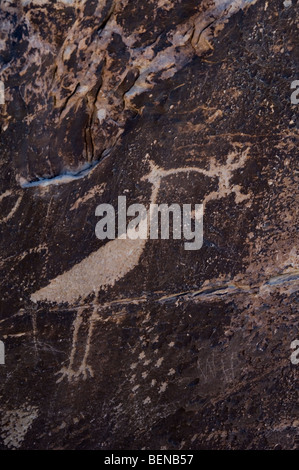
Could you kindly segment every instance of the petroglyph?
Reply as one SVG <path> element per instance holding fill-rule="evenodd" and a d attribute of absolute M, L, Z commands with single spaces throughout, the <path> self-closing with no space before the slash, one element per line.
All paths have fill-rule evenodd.
<path fill-rule="evenodd" d="M 82 204 L 83 204 L 90 199 L 95 197 L 96 196 L 100 195 L 104 192 L 106 185 L 106 183 L 102 183 L 104 184 L 98 185 L 94 187 L 80 198 L 77 199 L 70 209 L 71 211 L 74 210 L 78 209 L 78 207 Z"/>
<path fill-rule="evenodd" d="M 201 360 L 197 360 L 197 366 L 203 380 L 206 384 L 211 378 L 215 379 L 217 370 L 216 367 L 215 362 L 214 353 L 211 353 L 211 354 L 205 361 L 203 365 Z"/>
<path fill-rule="evenodd" d="M 228 358 L 226 357 L 224 358 L 219 355 L 216 357 L 214 351 L 204 360 L 198 358 L 197 365 L 198 369 L 200 373 L 201 378 L 205 384 L 216 379 L 220 377 L 224 383 L 228 383 L 233 381 L 235 377 L 235 367 L 237 360 L 237 354 L 234 352 L 230 353 Z"/>
<path fill-rule="evenodd" d="M 51 281 L 49 285 L 32 294 L 31 297 L 32 301 L 67 302 L 71 303 L 90 294 L 108 286 L 112 286 L 130 271 L 137 266 L 146 244 L 146 239 L 116 239 L 109 242 L 69 270 Z M 216 159 L 212 159 L 209 171 L 195 167 L 183 167 L 166 170 L 158 167 L 150 159 L 150 155 L 145 155 L 151 171 L 140 180 L 151 182 L 152 189 L 150 204 L 156 203 L 162 179 L 174 175 L 195 173 L 213 178 L 218 177 L 219 181 L 219 192 L 212 192 L 205 197 L 203 203 L 204 205 L 211 200 L 226 197 L 230 192 L 234 192 L 239 203 L 250 195 L 241 195 L 239 187 L 230 186 L 230 181 L 234 171 L 244 166 L 249 154 L 249 148 L 240 153 L 234 152 L 228 154 L 226 165 L 218 165 Z"/>
<path fill-rule="evenodd" d="M 18 449 L 21 445 L 24 440 L 27 433 L 29 429 L 32 425 L 34 421 L 38 416 L 38 408 L 33 406 L 28 406 L 24 405 L 24 406 L 17 409 L 5 411 L 1 419 L 1 437 L 6 447 L 10 449 Z"/>
<path fill-rule="evenodd" d="M 291 361 L 291 342 L 298 338 L 295 300 L 299 277 L 296 249 L 296 121 L 291 100 L 291 83 L 296 77 L 296 1 L 284 8 L 282 0 L 255 3 L 250 1 L 186 0 L 118 0 L 2 1 L 0 9 L 0 78 L 5 84 L 5 105 L 0 108 L 1 152 L 0 229 L 2 233 L 0 338 L 6 346 L 5 365 L 0 365 L 2 402 L 0 447 L 24 449 L 112 448 L 181 449 L 296 448 L 294 394 L 297 369 Z M 139 220 L 125 210 L 127 217 L 120 217 L 119 197 L 150 211 L 150 203 L 181 206 L 185 203 L 204 205 L 203 245 L 192 253 L 184 249 L 184 237 L 176 239 L 172 212 L 169 218 L 169 239 L 162 237 L 162 216 L 157 240 L 149 235 L 143 240 L 96 238 L 97 204 L 111 205 L 118 236 Z M 37 415 L 22 441 L 20 412 Z M 196 229 L 194 210 L 191 227 Z"/>
<path fill-rule="evenodd" d="M 69 270 L 51 281 L 49 285 L 31 295 L 32 301 L 68 302 L 71 304 L 80 298 L 84 299 L 88 295 L 93 292 L 97 293 L 101 288 L 112 286 L 138 264 L 142 253 L 148 240 L 144 239 L 131 240 L 127 239 L 117 239 L 109 242 Z M 231 186 L 230 181 L 235 170 L 243 167 L 248 159 L 249 148 L 242 152 L 235 151 L 229 154 L 225 165 L 218 165 L 216 159 L 212 159 L 209 170 L 193 167 L 180 167 L 166 170 L 155 165 L 150 159 L 150 155 L 146 154 L 145 161 L 149 164 L 150 171 L 140 179 L 148 182 L 153 186 L 149 203 L 153 204 L 157 201 L 162 179 L 170 176 L 195 173 L 213 178 L 218 177 L 220 191 L 207 194 L 202 204 L 206 205 L 211 200 L 225 197 L 231 192 L 235 193 L 237 204 L 250 196 L 248 195 L 241 195 L 239 187 Z M 84 356 L 78 369 L 74 369 L 74 357 L 76 352 L 77 336 L 83 319 L 79 309 L 73 327 L 73 340 L 69 366 L 62 369 L 59 381 L 66 377 L 69 381 L 81 378 L 93 377 L 92 367 L 88 364 L 89 347 L 95 322 L 97 321 L 99 307 L 95 306 L 89 325 Z M 226 290 L 231 288 L 226 286 Z"/>
<path fill-rule="evenodd" d="M 159 296 L 155 299 L 152 293 L 142 298 L 124 299 L 116 300 L 99 305 L 94 305 L 93 310 L 88 322 L 87 333 L 83 332 L 85 345 L 81 361 L 75 368 L 75 357 L 78 351 L 77 345 L 79 337 L 79 333 L 83 320 L 83 313 L 86 308 L 82 306 L 78 307 L 76 316 L 73 323 L 72 344 L 68 365 L 62 368 L 58 373 L 60 377 L 57 382 L 61 382 L 65 378 L 70 382 L 94 377 L 94 372 L 89 362 L 90 347 L 93 333 L 96 323 L 103 321 L 103 313 L 112 307 L 120 307 L 131 302 L 132 304 L 145 303 L 150 299 L 158 303 L 173 301 L 180 297 L 186 301 L 199 302 L 204 301 L 212 302 L 220 296 L 223 297 L 233 296 L 237 294 L 254 294 L 256 298 L 264 298 L 267 292 L 270 295 L 283 284 L 288 284 L 293 281 L 293 289 L 298 291 L 298 272 L 286 274 L 275 278 L 276 284 L 273 279 L 269 279 L 260 285 L 250 286 L 230 282 L 219 284 L 206 281 L 201 289 L 182 293 L 182 292 Z M 204 383 L 208 383 L 211 378 L 215 378 L 219 369 L 224 378 L 225 382 L 231 382 L 234 378 L 234 365 L 236 361 L 236 355 L 232 353 L 229 363 L 221 358 L 219 367 L 216 367 L 214 352 L 207 358 L 204 364 L 200 359 L 197 364 Z M 152 361 L 147 359 L 143 350 L 138 356 L 138 360 L 143 362 L 144 366 L 149 365 Z M 105 321 L 115 321 L 119 315 L 124 314 L 115 313 L 110 315 Z M 163 361 L 163 357 L 157 360 L 155 364 L 156 369 L 160 367 Z M 130 369 L 134 370 L 139 366 L 137 362 L 131 364 Z M 171 342 L 167 345 L 170 349 L 174 346 L 175 342 Z M 167 375 L 173 375 L 175 372 L 172 368 Z M 136 373 L 132 377 L 132 381 L 135 381 Z"/>
<path fill-rule="evenodd" d="M 20 205 L 23 195 L 24 194 L 20 194 L 17 199 L 14 205 L 7 215 L 0 218 L 0 224 L 6 223 L 7 221 L 11 219 L 16 212 Z M 7 189 L 0 197 L 0 204 L 6 198 L 12 195 L 12 191 L 8 190 Z"/>
<path fill-rule="evenodd" d="M 68 367 L 64 367 L 56 374 L 61 376 L 58 378 L 57 383 L 61 382 L 65 377 L 69 382 L 75 380 L 81 377 L 86 380 L 89 377 L 93 377 L 94 375 L 93 371 L 91 366 L 87 363 L 89 354 L 94 324 L 97 318 L 97 309 L 95 306 L 88 323 L 88 329 L 85 347 L 83 357 L 80 365 L 75 371 L 74 365 L 78 339 L 80 332 L 80 328 L 82 325 L 84 308 L 80 308 L 77 313 L 73 326 L 73 335 L 71 352 Z"/>
<path fill-rule="evenodd" d="M 224 373 L 225 381 L 226 383 L 233 381 L 235 377 L 235 363 L 237 359 L 237 355 L 234 352 L 230 354 L 230 357 L 229 364 L 226 364 L 225 360 L 222 357 L 221 360 L 221 364 L 223 375 Z"/>

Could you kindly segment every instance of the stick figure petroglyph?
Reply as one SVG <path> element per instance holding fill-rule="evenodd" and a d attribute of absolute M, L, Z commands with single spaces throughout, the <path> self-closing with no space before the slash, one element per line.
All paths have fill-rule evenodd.
<path fill-rule="evenodd" d="M 235 377 L 235 363 L 237 359 L 236 353 L 232 352 L 229 357 L 229 361 L 225 360 L 221 357 L 220 362 L 216 356 L 216 362 L 214 353 L 207 357 L 208 358 L 204 361 L 197 360 L 197 365 L 204 383 L 207 383 L 214 380 L 217 376 L 218 372 L 224 377 L 224 382 L 228 383 L 233 381 Z M 221 366 L 218 366 L 219 362 Z"/>
<path fill-rule="evenodd" d="M 210 357 L 207 358 L 205 362 L 205 366 L 201 363 L 199 359 L 198 358 L 197 365 L 197 366 L 205 383 L 207 383 L 210 377 L 214 378 L 216 377 L 217 369 L 215 363 L 214 353 L 212 353 Z"/>

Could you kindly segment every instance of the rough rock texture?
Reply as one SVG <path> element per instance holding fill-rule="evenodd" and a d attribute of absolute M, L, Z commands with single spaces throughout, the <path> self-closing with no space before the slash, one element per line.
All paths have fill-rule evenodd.
<path fill-rule="evenodd" d="M 298 210 L 298 106 L 290 103 L 291 86 L 298 64 L 298 7 L 296 1 L 147 0 L 18 1 L 2 0 L 0 7 L 0 78 L 5 84 L 5 105 L 0 106 L 1 307 L 0 338 L 5 343 L 5 365 L 0 365 L 0 449 L 292 449 L 298 446 L 297 366 L 290 362 L 290 343 L 298 337 L 298 258 L 296 254 Z M 200 251 L 186 251 L 182 240 L 97 240 L 95 206 L 106 202 L 116 207 L 119 195 L 127 195 L 127 203 L 204 203 L 204 241 Z"/>

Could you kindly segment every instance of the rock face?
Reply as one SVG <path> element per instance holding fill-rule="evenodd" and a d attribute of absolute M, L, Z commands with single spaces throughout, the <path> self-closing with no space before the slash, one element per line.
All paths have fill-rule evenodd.
<path fill-rule="evenodd" d="M 291 343 L 298 338 L 298 269 L 296 224 L 298 219 L 298 105 L 291 103 L 291 83 L 295 80 L 298 57 L 297 1 L 153 0 L 53 1 L 3 0 L 0 9 L 0 78 L 5 86 L 5 104 L 0 106 L 1 305 L 0 338 L 5 347 L 5 364 L 0 364 L 0 449 L 294 449 L 298 444 L 297 361 L 291 361 Z M 185 250 L 183 239 L 99 240 L 95 234 L 97 205 L 107 203 L 117 208 L 119 196 L 126 196 L 128 204 L 203 204 L 203 244 L 199 250 Z"/>

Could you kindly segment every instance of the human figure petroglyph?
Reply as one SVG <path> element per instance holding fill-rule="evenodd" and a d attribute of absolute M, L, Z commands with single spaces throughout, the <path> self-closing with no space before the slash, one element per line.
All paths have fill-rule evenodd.
<path fill-rule="evenodd" d="M 211 353 L 204 362 L 200 360 L 197 361 L 197 366 L 203 380 L 205 384 L 216 379 L 219 373 L 223 377 L 225 384 L 233 381 L 235 377 L 235 365 L 237 358 L 236 352 L 232 352 L 229 356 L 229 359 L 225 358 L 215 358 L 215 354 Z"/>

